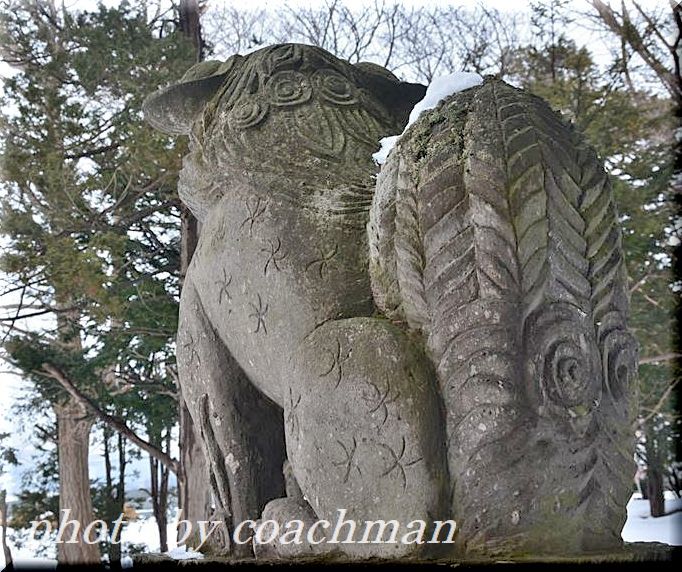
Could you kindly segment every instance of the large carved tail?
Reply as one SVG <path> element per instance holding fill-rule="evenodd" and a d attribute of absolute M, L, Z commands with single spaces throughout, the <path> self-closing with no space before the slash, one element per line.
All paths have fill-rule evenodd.
<path fill-rule="evenodd" d="M 593 150 L 540 99 L 495 79 L 451 97 L 418 121 L 403 137 L 381 171 L 368 229 L 375 301 L 388 317 L 406 321 L 411 328 L 422 330 L 437 370 L 446 417 L 453 511 L 459 522 L 461 543 L 468 550 L 511 552 L 518 550 L 579 551 L 618 544 L 633 472 L 632 414 L 636 372 L 636 344 L 626 328 L 627 299 L 620 233 L 608 179 Z"/>

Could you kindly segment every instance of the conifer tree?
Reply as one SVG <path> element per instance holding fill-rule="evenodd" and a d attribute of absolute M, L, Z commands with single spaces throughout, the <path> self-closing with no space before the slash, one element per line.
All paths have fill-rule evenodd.
<path fill-rule="evenodd" d="M 148 129 L 141 116 L 141 101 L 153 89 L 178 77 L 191 63 L 191 47 L 159 16 L 149 21 L 145 6 L 128 4 L 86 12 L 70 11 L 52 1 L 4 2 L 2 7 L 2 59 L 19 71 L 5 81 L 3 97 L 2 200 L 1 229 L 9 244 L 0 262 L 18 296 L 11 315 L 3 319 L 6 356 L 33 382 L 40 399 L 50 403 L 57 420 L 60 481 L 60 507 L 72 509 L 70 517 L 86 524 L 93 520 L 87 462 L 89 438 L 94 419 L 91 409 L 64 388 L 66 383 L 110 414 L 123 415 L 145 428 L 149 403 L 175 391 L 172 375 L 174 333 L 177 310 L 179 258 L 178 243 L 179 213 L 175 185 L 183 149 L 181 142 L 172 142 Z M 59 560 L 66 563 L 100 561 L 98 547 L 81 542 L 60 545 Z M 39 332 L 26 318 L 47 317 Z"/>

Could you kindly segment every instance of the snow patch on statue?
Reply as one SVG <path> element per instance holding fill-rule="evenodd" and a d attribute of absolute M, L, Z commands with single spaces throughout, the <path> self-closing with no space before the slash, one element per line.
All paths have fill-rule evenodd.
<path fill-rule="evenodd" d="M 385 137 L 380 140 L 381 149 L 372 155 L 375 162 L 380 165 L 384 164 L 390 152 L 401 137 L 413 123 L 415 123 L 423 112 L 434 108 L 444 99 L 453 94 L 479 85 L 483 83 L 483 77 L 477 73 L 463 72 L 457 72 L 443 76 L 437 77 L 429 84 L 424 98 L 415 105 L 410 114 L 407 125 L 401 134 Z"/>

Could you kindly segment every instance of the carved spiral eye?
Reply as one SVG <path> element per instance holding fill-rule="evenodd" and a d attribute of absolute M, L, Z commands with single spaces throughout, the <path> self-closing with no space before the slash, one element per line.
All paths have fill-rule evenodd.
<path fill-rule="evenodd" d="M 591 316 L 577 309 L 574 305 L 563 302 L 556 302 L 543 307 L 528 319 L 525 333 L 530 347 L 536 348 L 529 363 L 532 367 L 529 371 L 535 387 L 539 391 L 536 395 L 541 402 L 537 405 L 553 405 L 565 410 L 573 418 L 576 414 L 581 416 L 592 410 L 601 398 L 602 376 L 601 371 L 600 350 L 596 339 Z"/>
<path fill-rule="evenodd" d="M 566 337 L 555 341 L 548 347 L 544 357 L 545 364 L 543 378 L 547 391 L 548 397 L 557 404 L 568 407 L 589 403 L 593 398 L 593 394 L 597 385 L 595 382 L 598 375 L 594 368 L 595 362 L 594 357 L 590 355 L 589 346 L 581 335 L 579 341 L 570 337 Z"/>
<path fill-rule="evenodd" d="M 316 91 L 322 99 L 336 105 L 350 105 L 355 104 L 357 100 L 354 87 L 351 84 L 342 74 L 330 69 L 324 69 L 316 72 L 312 77 L 312 81 Z"/>
<path fill-rule="evenodd" d="M 236 103 L 230 111 L 228 118 L 229 126 L 234 130 L 241 130 L 250 128 L 259 124 L 265 117 L 268 111 L 268 106 L 257 101 L 251 100 L 241 100 Z"/>
<path fill-rule="evenodd" d="M 637 345 L 632 335 L 625 330 L 619 329 L 613 331 L 606 335 L 603 342 L 604 378 L 607 392 L 616 400 L 620 399 L 629 389 L 630 385 L 636 374 L 637 368 Z"/>
<path fill-rule="evenodd" d="M 579 384 L 581 375 L 580 365 L 577 359 L 573 358 L 559 360 L 557 376 L 563 387 L 573 387 Z"/>
<path fill-rule="evenodd" d="M 303 73 L 292 70 L 285 70 L 276 73 L 269 79 L 265 87 L 268 98 L 272 105 L 279 106 L 289 106 L 298 105 L 306 102 L 311 98 L 312 90 L 308 79 Z"/>

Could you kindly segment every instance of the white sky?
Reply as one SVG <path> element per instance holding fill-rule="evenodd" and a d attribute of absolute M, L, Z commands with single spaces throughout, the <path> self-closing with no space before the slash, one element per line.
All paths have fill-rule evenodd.
<path fill-rule="evenodd" d="M 581 13 L 594 10 L 589 0 L 570 0 L 568 5 L 577 18 L 574 26 L 570 34 L 578 44 L 588 44 L 597 62 L 602 61 L 609 53 L 605 39 L 591 34 L 580 26 L 582 19 L 578 17 Z M 472 7 L 478 5 L 490 6 L 502 11 L 515 11 L 522 12 L 528 9 L 532 0 L 396 0 L 397 3 L 409 6 L 442 5 L 466 6 Z M 294 6 L 320 6 L 325 5 L 324 0 L 248 0 L 249 8 L 263 8 L 274 10 L 288 4 Z M 100 2 L 106 6 L 112 7 L 121 4 L 121 0 L 65 0 L 65 4 L 68 8 L 85 10 L 94 9 Z M 206 4 L 209 8 L 222 5 L 244 7 L 244 0 L 206 0 Z M 663 8 L 669 3 L 664 0 L 639 0 L 639 5 L 646 9 Z M 367 5 L 370 0 L 340 0 L 346 5 L 360 8 Z M 6 64 L 0 61 L 0 82 L 3 76 L 11 75 L 11 71 Z M 606 0 L 607 3 L 620 4 L 619 0 Z"/>
<path fill-rule="evenodd" d="M 531 0 L 397 0 L 396 3 L 408 6 L 440 5 L 473 6 L 480 4 L 496 8 L 503 11 L 519 11 L 530 6 Z M 324 0 L 248 0 L 249 7 L 275 9 L 287 4 L 294 6 L 317 6 L 324 5 Z M 67 7 L 88 9 L 98 5 L 97 0 L 71 0 L 66 2 Z M 232 5 L 240 7 L 244 7 L 244 0 L 207 0 L 206 4 L 210 7 L 216 5 Z M 592 9 L 589 0 L 571 0 L 568 5 L 573 9 L 577 10 Z M 639 4 L 644 8 L 661 6 L 666 4 L 665 0 L 639 0 Z M 345 4 L 352 7 L 364 7 L 372 0 L 341 0 Z M 103 0 L 103 4 L 107 6 L 116 6 L 122 2 L 115 0 Z M 607 3 L 613 3 L 615 0 L 606 0 Z M 619 0 L 614 5 L 620 4 Z"/>

